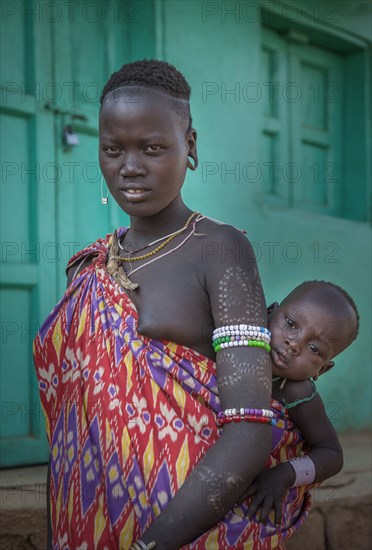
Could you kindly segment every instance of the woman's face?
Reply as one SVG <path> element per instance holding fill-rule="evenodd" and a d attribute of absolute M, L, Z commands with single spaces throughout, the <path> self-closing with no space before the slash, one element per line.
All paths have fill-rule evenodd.
<path fill-rule="evenodd" d="M 186 133 L 187 122 L 162 101 L 157 101 L 156 97 L 127 97 L 121 95 L 106 99 L 101 109 L 99 123 L 99 160 L 102 172 L 111 194 L 120 207 L 130 215 L 144 217 L 156 214 L 169 205 L 179 194 L 184 181 L 187 167 L 188 154 L 195 149 L 196 133 L 193 129 Z"/>

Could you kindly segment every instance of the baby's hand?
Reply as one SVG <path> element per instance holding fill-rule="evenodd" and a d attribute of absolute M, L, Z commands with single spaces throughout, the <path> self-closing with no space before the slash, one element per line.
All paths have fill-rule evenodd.
<path fill-rule="evenodd" d="M 280 525 L 282 517 L 283 500 L 287 492 L 295 480 L 295 474 L 291 465 L 287 463 L 281 463 L 275 467 L 268 469 L 264 469 L 257 477 L 246 493 L 244 498 L 253 497 L 252 501 L 248 508 L 247 515 L 251 520 L 260 508 L 261 510 L 259 517 L 259 521 L 265 523 L 271 511 L 274 510 L 275 518 L 275 524 Z"/>

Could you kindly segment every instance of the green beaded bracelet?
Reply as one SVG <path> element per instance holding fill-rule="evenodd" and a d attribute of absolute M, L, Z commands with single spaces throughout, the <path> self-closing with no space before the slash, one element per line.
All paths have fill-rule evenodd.
<path fill-rule="evenodd" d="M 215 352 L 232 347 L 241 347 L 245 346 L 254 347 L 263 347 L 266 351 L 270 352 L 271 346 L 265 342 L 261 340 L 249 340 L 231 341 L 229 337 L 221 337 L 223 338 L 217 340 L 223 340 L 218 343 L 216 339 L 213 343 L 213 347 Z M 244 342 L 241 345 L 240 342 Z"/>

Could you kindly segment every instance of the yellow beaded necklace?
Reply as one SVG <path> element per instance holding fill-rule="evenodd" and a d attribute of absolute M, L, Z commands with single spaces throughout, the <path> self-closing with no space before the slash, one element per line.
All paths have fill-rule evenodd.
<path fill-rule="evenodd" d="M 156 254 L 175 238 L 186 230 L 190 223 L 192 219 L 195 215 L 200 214 L 197 212 L 193 212 L 187 220 L 185 224 L 182 228 L 171 235 L 162 243 L 152 251 L 142 255 L 134 257 L 125 257 L 121 256 L 117 257 L 124 262 L 128 262 L 139 261 L 148 258 Z M 147 247 L 151 246 L 151 242 Z"/>

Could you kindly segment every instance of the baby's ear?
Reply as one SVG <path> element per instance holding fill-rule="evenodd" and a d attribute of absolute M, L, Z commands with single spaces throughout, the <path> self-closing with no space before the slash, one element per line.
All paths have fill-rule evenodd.
<path fill-rule="evenodd" d="M 327 372 L 332 368 L 336 365 L 335 364 L 334 361 L 328 361 L 320 370 L 318 374 L 312 378 L 316 381 L 320 375 L 321 375 Z"/>
<path fill-rule="evenodd" d="M 270 316 L 279 305 L 279 303 L 277 302 L 272 303 L 270 306 L 267 307 L 267 315 Z"/>

